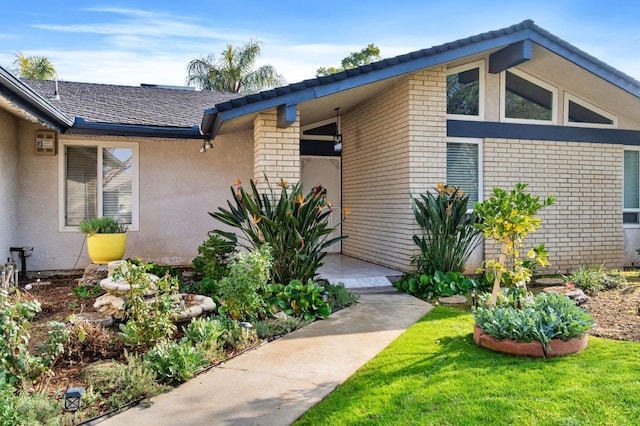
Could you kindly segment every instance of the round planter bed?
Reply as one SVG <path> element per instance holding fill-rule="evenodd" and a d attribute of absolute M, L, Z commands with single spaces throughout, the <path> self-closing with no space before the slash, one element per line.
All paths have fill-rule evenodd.
<path fill-rule="evenodd" d="M 493 337 L 487 334 L 476 324 L 474 327 L 473 339 L 476 345 L 495 351 L 516 356 L 541 357 L 551 357 L 572 354 L 580 351 L 586 348 L 588 344 L 588 339 L 586 334 L 580 338 L 564 341 L 559 339 L 555 339 L 550 342 L 550 349 L 545 351 L 541 343 L 536 341 L 528 342 L 521 342 L 508 339 L 497 340 Z"/>

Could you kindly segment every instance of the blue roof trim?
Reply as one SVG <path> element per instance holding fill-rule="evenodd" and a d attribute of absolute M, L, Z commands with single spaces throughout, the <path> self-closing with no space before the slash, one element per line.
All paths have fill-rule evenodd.
<path fill-rule="evenodd" d="M 74 124 L 66 133 L 73 134 L 108 136 L 150 137 L 178 139 L 203 139 L 203 135 L 200 132 L 199 126 L 195 125 L 190 128 L 167 127 L 123 124 L 88 122 L 81 118 L 76 117 Z"/>
<path fill-rule="evenodd" d="M 205 111 L 201 126 L 203 133 L 214 138 L 224 121 L 238 117 L 287 104 L 299 103 L 415 71 L 457 59 L 526 40 L 530 40 L 634 95 L 640 97 L 640 82 L 595 58 L 537 26 L 529 19 L 518 24 L 499 30 L 491 31 L 437 46 L 405 54 L 327 76 L 319 77 L 216 104 L 214 108 Z"/>

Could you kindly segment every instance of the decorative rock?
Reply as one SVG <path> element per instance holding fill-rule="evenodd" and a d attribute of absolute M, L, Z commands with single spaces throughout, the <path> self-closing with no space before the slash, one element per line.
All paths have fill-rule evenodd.
<path fill-rule="evenodd" d="M 178 319 L 179 322 L 189 320 L 194 317 L 200 316 L 205 312 L 209 312 L 214 310 L 216 306 L 212 298 L 203 295 L 187 294 L 179 294 L 175 296 L 180 300 L 182 309 Z"/>
<path fill-rule="evenodd" d="M 548 293 L 558 293 L 563 294 L 573 300 L 578 305 L 579 305 L 588 301 L 588 298 L 581 289 L 577 288 L 572 288 L 565 286 L 554 286 L 550 287 L 543 288 L 543 292 Z"/>
<path fill-rule="evenodd" d="M 97 298 L 93 306 L 102 314 L 108 315 L 114 318 L 118 319 L 122 319 L 124 315 L 125 303 L 124 299 L 115 295 L 111 294 L 106 294 Z"/>
<path fill-rule="evenodd" d="M 455 296 L 445 297 L 441 297 L 437 300 L 441 303 L 448 304 L 464 304 L 467 302 L 467 298 L 465 296 L 459 295 L 453 295 Z"/>
<path fill-rule="evenodd" d="M 108 293 L 118 296 L 123 296 L 128 294 L 131 290 L 131 286 L 127 280 L 121 279 L 114 281 L 112 277 L 108 277 L 100 281 L 100 287 Z M 151 274 L 147 274 L 153 284 L 159 279 L 157 276 Z M 147 289 L 144 295 L 147 296 L 155 294 L 155 289 Z"/>
<path fill-rule="evenodd" d="M 103 326 L 104 327 L 108 327 L 112 325 L 114 320 L 112 316 L 106 314 L 94 312 L 83 312 L 85 313 L 74 314 L 69 320 L 69 322 L 74 323 L 80 322 L 82 321 Z"/>
<path fill-rule="evenodd" d="M 283 311 L 278 311 L 278 312 L 274 314 L 274 318 L 275 318 L 279 320 L 286 320 L 292 317 Z"/>
<path fill-rule="evenodd" d="M 83 277 L 78 280 L 78 285 L 83 285 L 88 287 L 96 285 L 103 279 L 107 277 L 108 273 L 107 265 L 97 264 L 92 264 L 86 267 L 84 272 Z"/>
<path fill-rule="evenodd" d="M 546 278 L 541 278 L 535 279 L 535 285 L 550 286 L 563 285 L 565 282 L 565 280 L 561 278 L 548 277 Z"/>

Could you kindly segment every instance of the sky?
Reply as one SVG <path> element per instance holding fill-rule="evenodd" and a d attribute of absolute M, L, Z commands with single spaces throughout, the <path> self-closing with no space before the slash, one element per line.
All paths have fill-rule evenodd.
<path fill-rule="evenodd" d="M 529 18 L 546 30 L 640 81 L 640 2 L 625 0 L 594 1 L 590 0 L 486 0 L 482 1 L 416 0 L 267 1 L 115 0 L 54 1 L 18 0 L 4 6 L 0 19 L 0 66 L 11 71 L 17 52 L 46 57 L 54 64 L 60 80 L 137 86 L 141 84 L 185 85 L 187 64 L 193 59 L 211 54 L 217 57 L 227 44 L 239 46 L 252 39 L 262 42 L 262 51 L 257 65 L 271 64 L 290 84 L 314 77 L 318 67 L 339 66 L 342 58 L 372 43 L 379 47 L 383 58 L 387 58 L 512 25 Z"/>

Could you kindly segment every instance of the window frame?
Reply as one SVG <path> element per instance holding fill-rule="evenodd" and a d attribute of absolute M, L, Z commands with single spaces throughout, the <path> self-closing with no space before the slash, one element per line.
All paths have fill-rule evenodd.
<path fill-rule="evenodd" d="M 500 121 L 503 122 L 525 124 L 533 124 L 556 125 L 558 124 L 558 98 L 559 92 L 558 88 L 518 69 L 513 68 L 500 72 Z M 551 92 L 552 96 L 551 103 L 551 120 L 526 119 L 518 118 L 512 118 L 506 117 L 506 73 L 509 72 L 538 86 L 546 90 Z"/>
<path fill-rule="evenodd" d="M 446 76 L 459 73 L 470 70 L 475 68 L 479 68 L 479 90 L 478 97 L 479 101 L 478 110 L 478 115 L 450 114 L 446 114 L 447 119 L 449 119 L 479 121 L 484 121 L 485 117 L 485 92 L 486 88 L 485 79 L 485 60 L 480 60 L 454 67 L 447 70 Z"/>
<path fill-rule="evenodd" d="M 622 214 L 627 213 L 638 213 L 639 217 L 639 221 L 636 223 L 625 223 L 622 217 L 623 228 L 640 228 L 640 206 L 637 208 L 625 208 L 624 205 L 624 151 L 640 151 L 640 146 L 631 146 L 625 145 L 623 148 L 623 171 L 622 175 L 623 179 L 622 192 Z M 640 182 L 640 163 L 639 166 L 639 172 L 637 178 Z M 640 162 L 640 153 L 639 155 L 639 164 Z"/>
<path fill-rule="evenodd" d="M 565 90 L 563 102 L 564 108 L 563 115 L 565 126 L 577 127 L 598 128 L 618 128 L 618 117 L 609 112 L 604 110 L 585 100 Z M 612 120 L 612 124 L 589 123 L 581 122 L 569 122 L 569 102 L 571 101 L 585 108 L 590 110 L 608 119 Z"/>
<path fill-rule="evenodd" d="M 476 145 L 478 146 L 478 159 L 477 157 L 478 168 L 477 172 L 478 176 L 478 202 L 482 202 L 484 200 L 483 169 L 483 139 L 479 138 L 451 137 L 447 137 L 446 140 L 447 147 L 446 148 L 445 164 L 448 162 L 448 146 L 450 143 Z M 468 206 L 467 213 L 471 213 L 473 210 L 473 205 Z M 446 176 L 448 173 L 448 168 L 445 172 Z M 451 183 L 447 181 L 446 184 L 448 185 Z"/>
<path fill-rule="evenodd" d="M 127 226 L 128 231 L 139 231 L 139 216 L 140 212 L 139 199 L 139 144 L 131 142 L 119 142 L 107 140 L 96 141 L 94 140 L 60 140 L 59 169 L 59 183 L 58 187 L 59 197 L 59 232 L 80 232 L 78 226 L 72 225 L 66 225 L 65 215 L 66 209 L 66 172 L 67 146 L 77 146 L 96 147 L 98 151 L 97 172 L 97 181 L 101 183 L 102 169 L 102 150 L 105 148 L 120 148 L 132 150 L 131 176 L 132 182 L 132 212 L 131 224 Z M 103 199 L 102 192 L 103 188 L 101 184 L 98 188 L 98 211 L 103 212 Z"/>

